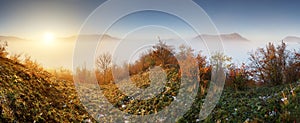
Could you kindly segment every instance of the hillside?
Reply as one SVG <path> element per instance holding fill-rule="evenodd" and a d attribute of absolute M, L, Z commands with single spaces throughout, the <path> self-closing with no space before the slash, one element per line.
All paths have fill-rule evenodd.
<path fill-rule="evenodd" d="M 79 92 L 77 95 L 73 81 L 72 74 L 50 73 L 45 71 L 33 62 L 25 58 L 21 64 L 17 58 L 12 57 L 9 59 L 5 57 L 5 46 L 2 50 L 2 54 L 0 58 L 0 109 L 1 113 L 0 118 L 1 122 L 80 122 L 84 121 L 89 122 L 96 122 L 91 116 L 102 122 L 146 122 L 150 121 L 157 122 L 200 122 L 199 114 L 207 93 L 207 89 L 210 85 L 212 71 L 210 66 L 206 66 L 206 58 L 199 55 L 195 58 L 184 54 L 178 56 L 186 59 L 179 68 L 179 63 L 174 60 L 174 56 L 170 52 L 166 52 L 167 47 L 165 43 L 160 42 L 154 51 L 141 57 L 138 62 L 130 66 L 128 71 L 131 77 L 120 75 L 128 69 L 119 68 L 114 70 L 121 72 L 119 76 L 112 76 L 112 70 L 108 69 L 107 73 L 103 71 L 96 72 L 98 83 L 93 83 L 95 78 L 88 78 L 93 76 L 96 71 L 90 71 L 83 67 L 82 70 L 78 69 L 75 76 L 76 88 Z M 245 67 L 239 67 L 229 68 L 227 81 L 233 82 L 225 87 L 222 94 L 211 114 L 203 122 L 299 122 L 300 112 L 300 81 L 298 76 L 297 80 L 291 79 L 286 82 L 277 79 L 270 82 L 262 85 L 246 86 L 252 80 L 246 80 Z M 198 96 L 191 93 L 198 87 L 193 83 L 196 79 L 191 79 L 194 75 L 199 76 Z M 201 74 L 194 74 L 195 70 L 193 66 L 185 65 L 183 63 L 191 64 L 195 62 L 196 59 L 201 67 L 197 68 Z M 167 111 L 158 117 L 145 119 L 152 114 L 158 114 L 162 111 Z M 290 76 L 298 71 L 291 69 L 288 75 Z M 145 116 L 143 120 L 137 119 L 133 116 Z M 295 62 L 292 67 L 296 69 L 300 62 Z M 82 105 L 84 103 L 90 114 L 90 116 Z M 188 100 L 192 106 L 186 106 Z M 100 84 L 101 94 L 99 94 L 99 89 L 98 84 Z M 180 112 L 186 108 L 188 112 Z M 299 53 L 292 57 L 298 58 Z M 152 66 L 162 66 L 157 68 L 152 68 Z M 167 62 L 161 59 L 169 59 Z M 156 56 L 167 56 L 162 58 Z M 186 93 L 182 94 L 183 89 Z M 145 62 L 146 58 L 149 63 Z M 80 100 L 78 95 L 82 97 Z M 172 106 L 175 102 L 176 106 Z"/>
<path fill-rule="evenodd" d="M 90 118 L 82 105 L 77 97 L 73 82 L 64 80 L 60 80 L 54 77 L 49 73 L 45 71 L 41 70 L 33 69 L 19 63 L 6 58 L 0 58 L 0 111 L 2 112 L 0 116 L 0 120 L 3 122 L 80 122 L 85 119 Z"/>
<path fill-rule="evenodd" d="M 243 122 L 247 123 L 252 122 L 300 122 L 300 84 L 298 81 L 297 83 L 287 84 L 270 87 L 268 86 L 251 87 L 243 91 L 236 91 L 229 87 L 225 87 L 221 96 L 221 97 L 216 106 L 208 117 L 202 121 L 198 119 L 199 114 L 202 104 L 204 101 L 205 96 L 198 96 L 191 107 L 189 109 L 182 117 L 177 119 L 179 123 L 194 122 L 205 122 L 209 123 L 214 122 Z M 98 119 L 106 123 L 112 120 L 120 119 L 118 121 L 142 122 L 140 120 L 131 118 L 129 114 L 142 115 L 156 114 L 158 112 L 162 110 L 169 111 L 174 109 L 167 107 L 171 102 L 175 101 L 179 104 L 185 104 L 186 100 L 191 99 L 186 95 L 184 100 L 176 99 L 177 95 L 177 84 L 178 80 L 171 82 L 173 86 L 166 85 L 165 87 L 154 87 L 153 89 L 159 90 L 159 88 L 164 88 L 161 90 L 169 90 L 165 88 L 170 88 L 170 91 L 165 91 L 151 99 L 140 101 L 134 96 L 130 97 L 125 95 L 120 90 L 120 88 L 127 89 L 127 92 L 133 95 L 141 92 L 136 92 L 131 88 L 129 86 L 129 80 L 124 80 L 117 86 L 113 84 L 103 85 L 101 87 L 105 96 L 113 106 L 112 107 L 103 101 L 97 100 L 95 92 L 99 89 L 96 87 L 88 87 L 91 89 L 83 90 L 87 95 L 89 99 L 93 100 L 93 102 L 85 102 L 89 105 L 92 106 L 90 110 L 95 111 L 92 107 L 99 105 L 104 109 Z M 149 83 L 149 72 L 144 72 L 131 77 L 131 81 L 141 87 Z M 166 117 L 162 119 L 148 119 L 144 121 L 163 122 L 174 122 L 177 117 Z M 167 76 L 172 78 L 177 74 L 176 71 L 171 70 L 167 70 Z M 118 113 L 120 110 L 127 113 L 126 117 Z M 97 114 L 97 112 L 92 112 L 93 114 Z M 171 116 L 176 115 L 176 113 L 171 115 Z"/>

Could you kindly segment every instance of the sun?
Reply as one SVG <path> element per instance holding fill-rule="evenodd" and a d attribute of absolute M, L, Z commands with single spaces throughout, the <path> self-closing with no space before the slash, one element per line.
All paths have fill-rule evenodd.
<path fill-rule="evenodd" d="M 53 42 L 55 38 L 54 34 L 50 32 L 45 32 L 43 38 L 44 38 L 44 42 L 49 43 Z"/>

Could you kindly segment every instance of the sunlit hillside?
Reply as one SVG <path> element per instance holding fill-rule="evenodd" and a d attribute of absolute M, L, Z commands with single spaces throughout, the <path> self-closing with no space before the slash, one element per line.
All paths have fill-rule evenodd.
<path fill-rule="evenodd" d="M 44 70 L 41 66 L 34 62 L 28 57 L 22 60 L 17 56 L 6 58 L 5 51 L 0 50 L 0 55 L 0 103 L 0 112 L 1 110 L 0 119 L 1 122 L 81 122 L 87 119 L 92 119 L 89 115 L 85 110 L 80 101 L 77 95 L 74 84 L 72 80 L 72 76 L 66 76 L 72 73 L 62 74 L 58 71 L 57 74 L 52 74 Z M 0 49 L 4 47 L 1 46 Z"/>

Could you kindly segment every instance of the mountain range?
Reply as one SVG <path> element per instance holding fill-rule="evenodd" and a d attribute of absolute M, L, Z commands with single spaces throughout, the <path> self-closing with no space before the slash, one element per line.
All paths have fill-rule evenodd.
<path fill-rule="evenodd" d="M 119 40 L 119 38 L 114 37 L 107 34 L 102 35 L 94 34 L 91 34 L 87 35 L 76 35 L 68 37 L 65 37 L 57 38 L 57 40 L 62 41 L 68 41 L 83 40 L 88 41 L 99 40 L 102 36 L 102 40 L 108 40 L 110 41 L 115 40 Z"/>
<path fill-rule="evenodd" d="M 230 33 L 232 34 L 227 34 L 213 35 L 203 34 L 195 37 L 194 39 L 200 39 L 209 41 L 213 40 L 217 40 L 222 39 L 224 41 L 249 41 L 249 40 L 237 33 Z"/>
<path fill-rule="evenodd" d="M 292 36 L 288 36 L 283 39 L 281 40 L 288 42 L 300 43 L 300 37 Z"/>
<path fill-rule="evenodd" d="M 192 39 L 197 39 L 209 41 L 213 40 L 217 40 L 221 39 L 224 41 L 251 41 L 249 40 L 238 33 L 231 33 L 229 34 L 224 34 L 216 35 L 204 34 L 197 36 L 196 36 Z M 60 37 L 56 38 L 56 40 L 61 41 L 74 41 L 78 39 L 87 40 L 97 40 L 102 36 L 102 39 L 105 40 L 120 40 L 120 38 L 112 36 L 107 34 L 101 35 L 97 34 L 89 34 L 84 35 L 75 35 L 67 37 Z M 0 36 L 0 41 L 9 41 L 7 42 L 14 41 L 29 41 L 29 39 L 19 38 L 21 37 L 9 36 Z M 287 36 L 281 40 L 289 42 L 295 42 L 300 43 L 300 37 L 294 36 Z"/>
<path fill-rule="evenodd" d="M 26 39 L 18 38 L 20 37 L 10 36 L 0 36 L 0 41 L 26 41 Z"/>
<path fill-rule="evenodd" d="M 55 40 L 60 41 L 66 41 L 64 42 L 71 41 L 76 41 L 78 39 L 90 41 L 93 40 L 97 40 L 101 38 L 102 35 L 102 41 L 103 40 L 119 40 L 118 38 L 105 34 L 103 35 L 91 34 L 87 35 L 87 34 L 85 35 L 75 35 L 67 37 L 59 37 L 55 38 Z M 0 36 L 0 41 L 16 42 L 19 41 L 31 41 L 33 40 L 12 36 Z"/>

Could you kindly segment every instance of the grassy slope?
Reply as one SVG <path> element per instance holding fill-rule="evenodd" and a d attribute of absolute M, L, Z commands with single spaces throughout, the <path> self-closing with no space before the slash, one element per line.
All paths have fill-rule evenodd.
<path fill-rule="evenodd" d="M 293 84 L 288 84 L 270 87 L 262 87 L 250 88 L 244 91 L 236 91 L 230 88 L 225 88 L 222 94 L 221 98 L 215 108 L 209 116 L 203 122 L 293 122 L 295 121 L 300 122 L 300 83 L 291 83 Z M 191 108 L 183 117 L 179 122 L 196 122 L 200 121 L 198 118 L 201 105 L 202 105 L 204 97 L 200 97 L 194 104 Z M 117 88 L 112 88 L 112 85 L 103 86 L 104 90 L 109 90 L 113 92 L 112 94 L 106 94 L 110 97 L 116 100 L 120 99 L 117 95 L 121 95 L 117 92 Z M 132 80 L 138 80 L 145 81 L 148 76 L 145 74 L 133 76 Z M 129 110 L 137 110 L 139 106 L 144 107 L 144 106 L 137 104 L 133 102 L 135 106 L 127 106 L 126 109 Z M 155 121 L 155 119 L 150 119 L 148 120 Z M 173 101 L 172 99 L 167 101 Z M 131 105 L 130 103 L 125 105 Z"/>
<path fill-rule="evenodd" d="M 264 87 L 252 88 L 246 91 L 241 91 L 237 92 L 232 89 L 228 88 L 224 89 L 222 96 L 215 108 L 209 116 L 203 121 L 206 122 L 266 122 L 293 122 L 295 121 L 300 122 L 300 88 L 299 83 L 292 83 L 294 84 L 289 84 L 272 87 Z M 200 113 L 194 110 L 186 114 L 184 119 L 181 121 L 197 121 L 197 118 L 195 118 L 195 114 Z M 202 104 L 202 101 L 199 101 L 198 104 Z M 286 98 L 283 97 L 283 92 Z"/>
<path fill-rule="evenodd" d="M 16 63 L 9 59 L 5 58 L 0 58 L 0 111 L 2 112 L 0 115 L 0 122 L 15 122 L 13 121 L 22 122 L 35 122 L 33 121 L 48 122 L 80 122 L 85 118 L 89 118 L 88 114 L 84 110 L 77 97 L 73 82 L 62 80 L 58 80 L 53 77 L 47 72 L 40 70 L 33 70 L 19 63 Z"/>
<path fill-rule="evenodd" d="M 296 83 L 269 87 L 264 87 L 250 88 L 244 91 L 236 91 L 230 88 L 225 88 L 222 94 L 221 98 L 215 108 L 209 116 L 202 122 L 295 122 L 293 121 L 300 122 L 300 82 Z M 111 109 L 105 113 L 114 112 L 118 108 L 125 111 L 139 112 L 141 107 L 147 108 L 148 106 L 138 102 L 134 101 L 130 101 L 131 103 L 122 102 L 125 96 L 118 92 L 118 88 L 112 85 L 102 85 L 102 88 L 106 94 L 106 98 L 111 98 L 115 104 L 115 109 Z M 193 106 L 178 122 L 197 122 L 201 121 L 198 118 L 204 96 L 197 99 Z M 144 83 L 148 82 L 148 74 L 140 74 L 132 77 L 131 80 L 135 81 L 138 80 Z M 115 114 L 114 118 L 120 118 L 122 122 L 122 120 L 127 120 Z M 105 103 L 101 102 L 97 102 L 97 104 L 103 104 L 102 107 L 108 107 Z M 110 119 L 102 117 L 101 121 L 110 121 Z M 124 103 L 126 106 L 125 110 L 122 108 L 120 108 Z M 164 97 L 170 97 L 167 92 Z M 156 119 L 147 119 L 151 121 L 156 121 Z M 127 86 L 125 81 L 122 86 Z M 161 98 L 157 98 L 162 102 L 163 102 Z M 90 91 L 89 95 L 93 95 Z M 145 112 L 146 115 L 150 112 Z M 171 99 L 170 101 L 175 101 Z M 131 120 L 134 122 L 136 120 Z"/>

